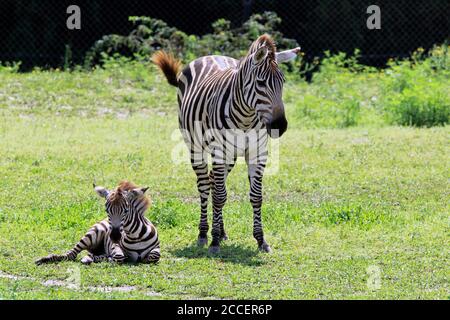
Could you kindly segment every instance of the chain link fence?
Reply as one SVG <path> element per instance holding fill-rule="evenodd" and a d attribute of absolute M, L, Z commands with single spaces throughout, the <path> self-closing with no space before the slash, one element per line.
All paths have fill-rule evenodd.
<path fill-rule="evenodd" d="M 232 27 L 238 27 L 254 13 L 269 11 L 276 12 L 282 20 L 279 29 L 286 37 L 296 39 L 309 59 L 322 55 L 325 50 L 333 52 L 341 51 L 351 53 L 358 47 L 361 51 L 361 62 L 371 65 L 382 66 L 388 58 L 408 56 L 412 51 L 419 47 L 427 49 L 438 43 L 442 43 L 450 38 L 450 2 L 446 0 L 369 0 L 319 0 L 315 1 L 289 0 L 168 0 L 164 1 L 126 0 L 0 0 L 0 61 L 22 61 L 22 70 L 27 70 L 35 66 L 56 67 L 63 65 L 70 47 L 70 59 L 75 63 L 82 63 L 85 54 L 94 43 L 104 35 L 111 34 L 127 35 L 133 28 L 133 24 L 128 20 L 128 16 L 147 16 L 160 19 L 189 34 L 202 35 L 211 32 L 211 24 L 219 18 L 224 18 L 231 22 Z M 370 30 L 367 26 L 367 8 L 375 3 L 381 10 L 381 30 Z M 81 30 L 68 30 L 66 23 L 69 16 L 66 9 L 71 5 L 77 5 L 81 12 Z"/>

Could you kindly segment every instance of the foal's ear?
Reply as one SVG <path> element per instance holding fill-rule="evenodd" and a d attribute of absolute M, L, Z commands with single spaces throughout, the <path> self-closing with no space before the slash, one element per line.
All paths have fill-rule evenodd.
<path fill-rule="evenodd" d="M 99 196 L 106 199 L 108 196 L 110 192 L 110 191 L 105 188 L 101 186 L 95 186 L 95 183 L 94 185 L 94 189 L 98 196 Z"/>
<path fill-rule="evenodd" d="M 142 187 L 144 188 L 136 188 L 130 191 L 132 192 L 129 192 L 135 196 L 140 196 L 145 194 L 145 192 L 150 188 L 146 187 Z"/>
<path fill-rule="evenodd" d="M 262 62 L 267 56 L 269 51 L 267 47 L 265 46 L 263 46 L 256 51 L 253 56 L 253 62 L 254 64 L 258 64 Z"/>

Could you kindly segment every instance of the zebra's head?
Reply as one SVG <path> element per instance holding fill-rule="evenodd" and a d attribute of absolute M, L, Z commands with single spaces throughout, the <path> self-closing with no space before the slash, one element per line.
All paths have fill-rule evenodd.
<path fill-rule="evenodd" d="M 121 235 L 123 222 L 128 213 L 129 209 L 129 203 L 127 197 L 128 191 L 120 186 L 113 190 L 109 190 L 101 186 L 97 186 L 96 187 L 94 183 L 94 188 L 97 194 L 101 197 L 106 199 L 105 207 L 110 225 L 112 229 L 110 235 L 112 241 L 117 242 L 121 239 Z"/>
<path fill-rule="evenodd" d="M 283 85 L 285 78 L 277 63 L 285 62 L 294 59 L 301 48 L 297 48 L 278 53 L 272 39 L 267 35 L 263 35 L 253 42 L 246 57 L 241 65 L 241 70 L 243 70 L 243 96 L 247 105 L 251 107 L 255 108 L 258 119 L 263 122 L 269 134 L 273 138 L 279 138 L 287 129 L 288 123 L 286 118 L 282 96 Z"/>

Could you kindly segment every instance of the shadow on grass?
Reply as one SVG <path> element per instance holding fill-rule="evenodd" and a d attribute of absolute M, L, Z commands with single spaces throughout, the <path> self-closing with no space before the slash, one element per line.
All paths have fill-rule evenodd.
<path fill-rule="evenodd" d="M 219 260 L 225 263 L 229 263 L 240 264 L 250 266 L 259 266 L 265 263 L 261 258 L 256 248 L 244 247 L 233 244 L 222 243 L 220 249 L 220 253 L 216 254 L 210 254 L 208 251 L 208 247 L 199 247 L 196 243 L 184 248 L 170 250 L 174 256 L 191 259 L 209 257 L 207 258 L 215 259 Z"/>

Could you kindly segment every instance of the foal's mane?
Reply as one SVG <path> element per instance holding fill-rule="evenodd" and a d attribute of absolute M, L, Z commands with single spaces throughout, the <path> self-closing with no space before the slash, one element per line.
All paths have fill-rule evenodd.
<path fill-rule="evenodd" d="M 123 194 L 123 191 L 130 191 L 139 187 L 132 182 L 126 180 L 122 180 L 124 181 L 121 181 L 116 189 L 117 193 Z M 142 197 L 145 205 L 145 209 L 144 211 L 148 208 L 150 204 L 150 200 L 147 196 L 143 195 Z"/>

